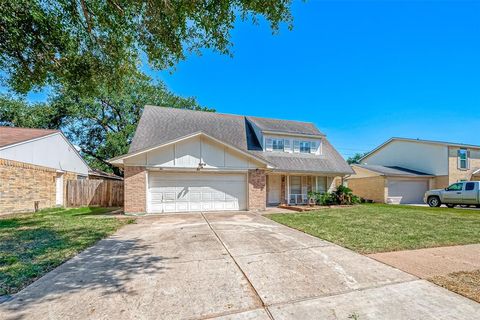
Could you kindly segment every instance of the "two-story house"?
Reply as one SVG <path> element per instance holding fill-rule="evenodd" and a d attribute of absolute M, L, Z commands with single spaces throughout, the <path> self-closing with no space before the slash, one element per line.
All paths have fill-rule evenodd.
<path fill-rule="evenodd" d="M 356 195 L 379 202 L 394 203 L 423 203 L 423 194 L 429 189 L 444 188 L 453 183 L 461 181 L 480 180 L 480 146 L 446 142 L 403 138 L 391 138 L 360 159 L 360 164 L 351 166 L 356 173 L 348 178 L 348 185 Z"/>
<path fill-rule="evenodd" d="M 311 123 L 244 116 L 150 106 L 146 106 L 127 154 L 111 159 L 111 163 L 124 169 L 125 197 L 125 212 L 146 212 L 151 213 L 201 211 L 246 210 L 265 210 L 267 205 L 277 205 L 281 203 L 306 204 L 308 191 L 326 191 L 334 188 L 334 179 L 354 172 L 318 129 Z"/>

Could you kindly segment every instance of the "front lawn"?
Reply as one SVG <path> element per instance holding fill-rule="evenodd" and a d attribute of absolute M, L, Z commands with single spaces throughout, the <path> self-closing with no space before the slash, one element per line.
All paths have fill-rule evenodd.
<path fill-rule="evenodd" d="M 312 212 L 285 214 L 272 214 L 267 216 L 272 220 L 351 249 L 364 254 L 431 247 L 458 245 L 463 244 L 480 243 L 480 211 L 473 210 L 404 206 L 373 204 L 366 204 L 351 207 L 324 209 Z"/>
<path fill-rule="evenodd" d="M 29 214 L 22 214 L 0 218 L 0 295 L 15 293 L 27 285 L 99 240 L 113 233 L 121 226 L 132 221 L 103 216 L 110 209 L 100 208 L 78 208 L 76 209 L 51 209 Z"/>

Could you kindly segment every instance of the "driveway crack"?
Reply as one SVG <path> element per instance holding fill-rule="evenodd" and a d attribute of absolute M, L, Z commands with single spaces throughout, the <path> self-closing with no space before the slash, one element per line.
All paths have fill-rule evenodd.
<path fill-rule="evenodd" d="M 203 212 L 201 212 L 201 214 L 203 218 L 215 236 L 222 245 L 243 276 L 246 280 L 253 293 L 254 293 L 258 301 L 264 309 L 270 319 L 274 320 L 273 316 L 272 315 L 268 309 L 267 306 L 265 302 L 261 297 L 249 278 L 240 266 L 239 264 L 233 256 L 230 251 L 222 240 L 217 233 L 213 228 Z"/>

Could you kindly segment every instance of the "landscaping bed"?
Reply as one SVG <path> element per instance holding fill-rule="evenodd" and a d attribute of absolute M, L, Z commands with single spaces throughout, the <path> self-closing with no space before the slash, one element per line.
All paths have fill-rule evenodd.
<path fill-rule="evenodd" d="M 119 219 L 106 215 L 113 209 L 101 208 L 87 208 L 65 209 L 59 208 L 44 210 L 36 213 L 12 215 L 0 218 L 0 295 L 11 294 L 17 292 L 27 285 L 101 239 L 114 233 L 118 228 L 133 221 L 132 219 Z"/>

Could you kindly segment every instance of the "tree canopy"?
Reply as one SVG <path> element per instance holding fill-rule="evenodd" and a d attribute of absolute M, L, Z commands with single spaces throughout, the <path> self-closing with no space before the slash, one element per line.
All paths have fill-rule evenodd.
<path fill-rule="evenodd" d="M 226 0 L 222 1 L 202 0 L 189 1 L 161 0 L 17 0 L 0 2 L 0 69 L 4 71 L 7 84 L 16 92 L 23 93 L 49 85 L 59 84 L 82 94 L 90 94 L 105 83 L 117 85 L 117 79 L 129 75 L 132 71 L 136 70 L 144 53 L 151 67 L 158 69 L 170 68 L 186 57 L 186 52 L 192 51 L 199 53 L 202 48 L 209 48 L 224 54 L 231 54 L 230 32 L 237 18 L 245 20 L 250 19 L 255 23 L 262 16 L 269 22 L 273 31 L 277 30 L 283 21 L 291 27 L 292 17 L 290 12 L 291 0 Z"/>
<path fill-rule="evenodd" d="M 355 153 L 354 155 L 350 157 L 346 160 L 348 164 L 359 164 L 361 159 L 368 153 Z"/>
<path fill-rule="evenodd" d="M 107 161 L 108 159 L 128 152 L 128 147 L 131 141 L 144 106 L 148 104 L 196 110 L 213 111 L 212 109 L 201 107 L 194 98 L 182 98 L 172 93 L 160 82 L 152 82 L 150 78 L 140 73 L 136 73 L 128 78 L 121 86 L 114 90 L 106 85 L 100 87 L 95 97 L 86 97 L 64 90 L 59 91 L 49 98 L 48 102 L 32 104 L 24 100 L 0 95 L 0 125 L 41 128 L 61 129 L 73 143 L 81 148 L 81 153 L 92 167 L 114 172 L 120 174 L 119 169 L 111 166 Z"/>

